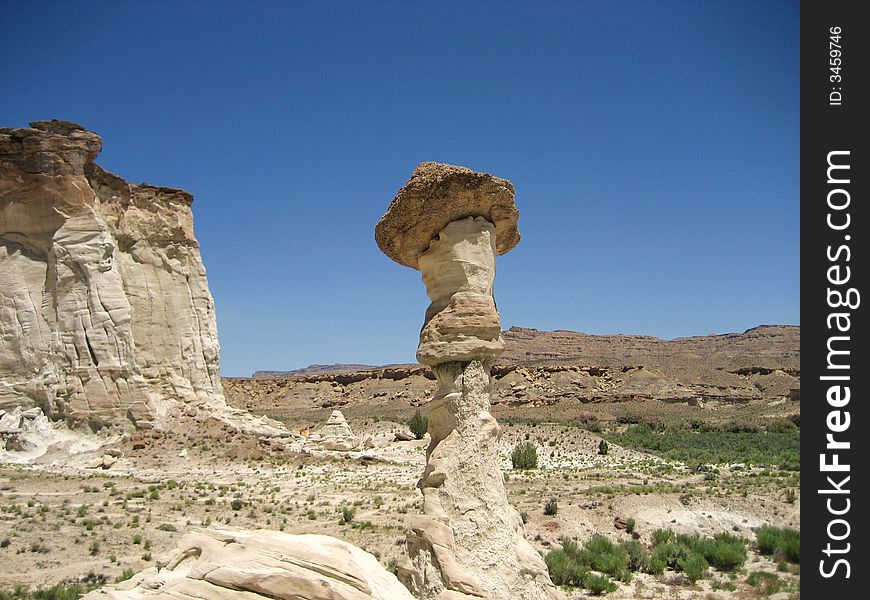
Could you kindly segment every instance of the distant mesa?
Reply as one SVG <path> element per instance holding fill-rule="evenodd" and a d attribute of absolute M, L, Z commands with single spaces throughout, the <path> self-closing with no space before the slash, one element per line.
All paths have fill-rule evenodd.
<path fill-rule="evenodd" d="M 760 325 L 748 329 L 741 333 L 736 332 L 677 338 L 669 340 L 653 336 L 620 334 L 596 335 L 568 330 L 545 331 L 532 328 L 513 326 L 501 333 L 507 347 L 499 360 L 498 365 L 529 365 L 552 362 L 605 366 L 613 364 L 641 364 L 679 358 L 689 360 L 693 357 L 698 361 L 723 367 L 734 366 L 739 368 L 760 362 L 759 366 L 799 368 L 800 346 L 800 325 Z M 251 377 L 257 379 L 274 379 L 350 373 L 395 368 L 412 369 L 414 365 L 379 365 L 338 363 L 330 365 L 314 364 L 302 369 L 286 371 L 255 371 Z"/>
<path fill-rule="evenodd" d="M 338 363 L 328 365 L 312 364 L 305 368 L 287 371 L 256 371 L 252 374 L 252 378 L 270 378 L 291 377 L 299 375 L 305 375 L 327 373 L 343 373 L 369 370 L 379 368 L 378 366 L 362 364 L 351 364 Z"/>

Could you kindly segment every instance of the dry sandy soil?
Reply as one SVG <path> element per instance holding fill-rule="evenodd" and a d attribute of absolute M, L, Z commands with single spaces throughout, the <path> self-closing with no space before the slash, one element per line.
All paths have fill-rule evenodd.
<path fill-rule="evenodd" d="M 21 583 L 39 587 L 92 574 L 112 581 L 127 569 L 137 571 L 149 565 L 190 527 L 222 526 L 279 529 L 294 533 L 327 533 L 367 549 L 390 568 L 404 553 L 404 523 L 419 510 L 420 494 L 414 485 L 423 468 L 426 440 L 393 442 L 394 432 L 408 430 L 403 423 L 384 419 L 367 411 L 351 410 L 346 415 L 357 436 L 372 435 L 378 446 L 361 452 L 329 452 L 262 440 L 236 433 L 215 422 L 181 425 L 175 432 L 146 432 L 135 448 L 129 436 L 113 445 L 123 455 L 110 470 L 82 468 L 97 453 L 68 459 L 53 457 L 39 465 L 0 467 L 0 591 Z M 656 528 L 708 534 L 729 530 L 754 542 L 753 528 L 763 524 L 799 528 L 800 500 L 785 493 L 799 486 L 799 473 L 721 466 L 716 471 L 694 472 L 683 465 L 611 444 L 607 456 L 598 455 L 599 435 L 572 423 L 517 421 L 501 410 L 503 463 L 510 500 L 527 518 L 526 535 L 543 554 L 559 546 L 559 537 L 568 536 L 584 540 L 599 532 L 616 541 L 632 539 L 630 533 L 616 527 L 615 519 L 635 518 L 638 538 L 645 543 Z M 733 578 L 723 573 L 693 584 L 669 570 L 659 578 L 640 573 L 608 598 L 762 598 L 765 593 L 745 583 L 749 571 L 777 572 L 777 564 L 751 550 L 745 570 Z M 529 471 L 511 470 L 510 451 L 518 441 L 534 441 L 540 450 L 540 468 Z M 798 597 L 799 568 L 779 573 L 787 589 L 776 597 Z M 295 427 L 325 422 L 328 409 L 289 419 Z M 543 503 L 552 498 L 558 501 L 557 515 L 545 516 Z M 579 591 L 560 591 L 567 598 L 586 597 Z M 600 416 L 613 415 L 601 406 Z M 352 519 L 343 521 L 343 508 Z M 678 412 L 684 418 L 691 406 Z"/>

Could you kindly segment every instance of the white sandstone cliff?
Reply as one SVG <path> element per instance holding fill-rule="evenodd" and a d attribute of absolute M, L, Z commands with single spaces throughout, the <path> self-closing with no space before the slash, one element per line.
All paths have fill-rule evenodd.
<path fill-rule="evenodd" d="M 214 305 L 208 286 L 197 240 L 193 236 L 192 196 L 181 190 L 128 183 L 93 163 L 103 144 L 99 136 L 70 121 L 43 121 L 22 129 L 0 129 L 0 409 L 39 407 L 53 419 L 96 426 L 162 427 L 181 413 L 191 416 L 204 409 L 215 416 L 228 415 L 219 377 L 219 352 Z"/>

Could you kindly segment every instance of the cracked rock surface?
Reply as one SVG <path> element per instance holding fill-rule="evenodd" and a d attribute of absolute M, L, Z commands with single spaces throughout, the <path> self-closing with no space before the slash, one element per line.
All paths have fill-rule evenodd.
<path fill-rule="evenodd" d="M 98 425 L 158 427 L 181 408 L 189 416 L 201 408 L 226 410 L 219 376 L 219 351 L 214 307 L 193 226 L 192 196 L 182 190 L 129 183 L 94 164 L 102 144 L 101 137 L 72 122 L 40 121 L 28 128 L 0 129 L 0 409 L 40 407 L 51 418 Z"/>

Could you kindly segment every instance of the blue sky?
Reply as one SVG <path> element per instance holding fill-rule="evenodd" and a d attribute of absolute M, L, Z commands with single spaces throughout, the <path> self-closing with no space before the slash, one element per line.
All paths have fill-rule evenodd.
<path fill-rule="evenodd" d="M 216 305 L 225 376 L 335 362 L 412 362 L 427 297 L 418 273 L 386 259 L 373 241 L 374 226 L 418 162 L 439 160 L 508 178 L 516 187 L 523 241 L 499 260 L 496 293 L 503 324 L 598 333 L 639 333 L 669 338 L 744 330 L 760 323 L 799 323 L 799 3 L 781 1 L 495 2 L 0 2 L 2 73 L 0 77 L 0 126 L 25 126 L 31 120 L 61 118 L 79 122 L 104 136 L 100 165 L 132 181 L 180 187 L 194 194 L 195 224 Z"/>

